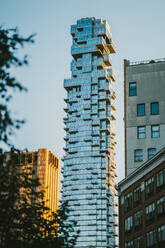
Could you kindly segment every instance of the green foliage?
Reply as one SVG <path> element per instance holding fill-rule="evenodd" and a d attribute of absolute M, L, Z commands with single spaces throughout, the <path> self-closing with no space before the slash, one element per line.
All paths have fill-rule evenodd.
<path fill-rule="evenodd" d="M 4 153 L 2 149 L 0 149 L 0 247 L 3 248 L 53 248 L 73 248 L 75 244 L 79 232 L 74 232 L 76 222 L 68 220 L 69 207 L 67 203 L 63 203 L 60 207 L 57 213 L 53 213 L 44 205 L 44 192 L 39 190 L 39 182 L 35 170 L 29 167 L 28 164 L 21 165 L 20 158 L 21 152 L 12 148 L 10 153 Z M 5 144 L 11 147 L 10 137 L 14 134 L 16 130 L 20 128 L 24 122 L 24 120 L 16 119 L 13 118 L 9 107 L 9 103 L 12 98 L 15 91 L 28 91 L 15 77 L 11 75 L 11 67 L 19 67 L 28 64 L 27 56 L 26 54 L 22 60 L 17 56 L 18 48 L 22 47 L 23 49 L 25 43 L 34 43 L 33 39 L 34 35 L 24 38 L 20 36 L 17 29 L 5 29 L 0 26 L 0 111 L 0 146 Z M 46 212 L 48 218 L 44 217 Z M 70 233 L 74 233 L 71 237 Z"/>
<path fill-rule="evenodd" d="M 44 205 L 44 193 L 38 190 L 39 183 L 34 170 L 26 164 L 21 166 L 20 161 L 20 155 L 19 151 L 12 151 L 9 153 L 1 154 L 0 159 L 1 162 L 0 179 L 0 242 L 1 248 L 9 248 L 13 247 L 20 248 L 41 248 L 46 246 L 47 248 L 51 247 L 62 248 L 70 248 L 74 247 L 79 232 L 75 233 L 74 231 L 76 224 L 76 222 L 68 220 L 68 216 L 69 210 L 67 202 L 62 204 L 57 212 L 52 212 Z M 73 232 L 73 236 L 69 235 Z M 46 218 L 44 217 L 46 213 Z"/>
<path fill-rule="evenodd" d="M 22 244 L 25 244 L 32 240 L 34 236 L 41 236 L 42 234 L 40 226 L 42 226 L 44 221 L 43 216 L 43 211 L 48 210 L 44 208 L 43 193 L 36 190 L 39 184 L 37 179 L 34 176 L 34 171 L 28 168 L 25 164 L 26 170 L 20 164 L 19 157 L 19 152 L 12 151 L 12 152 L 1 155 L 0 185 L 0 196 L 1 200 L 0 203 L 0 233 L 1 247 L 10 247 L 14 242 L 17 247 L 21 243 L 21 247 L 23 247 Z"/>
<path fill-rule="evenodd" d="M 27 55 L 26 54 L 22 60 L 17 56 L 18 48 L 21 47 L 23 48 L 25 43 L 33 43 L 34 41 L 33 39 L 34 35 L 30 35 L 29 37 L 25 38 L 21 37 L 17 29 L 5 29 L 0 26 L 0 100 L 1 98 L 0 107 L 0 144 L 4 143 L 10 145 L 9 137 L 14 134 L 15 130 L 20 128 L 24 122 L 24 120 L 16 119 L 12 118 L 11 110 L 9 108 L 9 101 L 13 98 L 13 94 L 16 90 L 21 91 L 28 91 L 11 73 L 11 67 L 19 67 L 24 65 L 28 65 Z"/>

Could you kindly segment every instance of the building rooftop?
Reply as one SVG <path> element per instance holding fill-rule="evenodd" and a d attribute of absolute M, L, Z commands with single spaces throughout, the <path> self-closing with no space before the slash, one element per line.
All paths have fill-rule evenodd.
<path fill-rule="evenodd" d="M 138 168 L 121 181 L 118 184 L 117 188 L 122 192 L 127 188 L 140 179 L 155 168 L 160 165 L 161 162 L 165 161 L 165 147 L 162 149 L 157 153 L 149 160 L 144 163 Z"/>
<path fill-rule="evenodd" d="M 160 59 L 146 60 L 139 61 L 131 62 L 128 60 L 126 60 L 127 64 L 127 66 L 134 66 L 148 64 L 152 64 L 156 63 L 165 62 L 165 58 L 160 58 Z"/>

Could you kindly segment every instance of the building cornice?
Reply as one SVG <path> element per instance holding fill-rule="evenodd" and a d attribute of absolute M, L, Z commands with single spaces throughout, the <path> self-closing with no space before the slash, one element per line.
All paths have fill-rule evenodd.
<path fill-rule="evenodd" d="M 144 176 L 147 174 L 162 163 L 164 160 L 165 162 L 165 147 L 162 149 L 149 160 L 144 163 L 138 168 L 121 181 L 119 182 L 117 187 L 119 192 L 119 194 L 129 187 L 130 186 L 139 180 Z"/>

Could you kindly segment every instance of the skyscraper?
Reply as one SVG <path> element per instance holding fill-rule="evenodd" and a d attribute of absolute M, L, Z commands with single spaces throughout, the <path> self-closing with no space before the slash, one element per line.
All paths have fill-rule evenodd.
<path fill-rule="evenodd" d="M 125 119 L 125 174 L 128 175 L 135 170 L 142 164 L 153 156 L 157 152 L 164 147 L 165 133 L 165 93 L 165 59 L 155 59 L 157 60 L 140 61 L 136 62 L 124 61 L 124 92 L 125 100 L 124 99 Z"/>
<path fill-rule="evenodd" d="M 68 106 L 64 109 L 68 116 L 64 119 L 66 133 L 65 140 L 66 140 L 64 163 L 63 200 L 67 200 L 71 209 L 69 217 L 77 221 L 77 227 L 80 231 L 76 247 L 115 247 L 115 218 L 116 214 L 115 209 L 116 204 L 115 199 L 116 193 L 114 180 L 116 176 L 115 171 L 116 166 L 114 161 L 115 131 L 112 123 L 115 118 L 113 114 L 115 108 L 112 102 L 115 98 L 115 93 L 113 89 L 113 84 L 115 80 L 112 68 L 111 53 L 115 53 L 114 45 L 108 23 L 104 20 L 92 18 L 84 18 L 77 21 L 77 24 L 71 26 L 72 43 L 71 52 L 73 59 L 71 63 L 71 79 L 64 79 L 64 87 L 67 92 L 67 97 L 65 100 Z"/>

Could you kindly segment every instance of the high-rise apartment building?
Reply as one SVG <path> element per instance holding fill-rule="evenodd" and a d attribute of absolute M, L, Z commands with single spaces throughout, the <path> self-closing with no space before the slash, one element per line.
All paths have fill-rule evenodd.
<path fill-rule="evenodd" d="M 41 190 L 44 190 L 44 196 L 45 206 L 49 208 L 51 211 L 55 211 L 58 209 L 59 199 L 59 160 L 52 152 L 47 149 L 39 149 L 38 151 L 34 152 L 28 152 L 22 153 L 21 158 L 21 164 L 26 165 L 26 167 L 30 167 L 35 170 L 37 176 L 39 180 Z"/>
<path fill-rule="evenodd" d="M 92 18 L 79 19 L 76 24 L 71 26 L 72 43 L 71 52 L 73 59 L 71 63 L 71 79 L 64 80 L 64 87 L 67 92 L 67 97 L 65 100 L 68 106 L 64 109 L 68 116 L 64 119 L 66 134 L 65 138 L 66 142 L 64 161 L 64 165 L 63 200 L 67 200 L 71 209 L 69 217 L 77 221 L 77 227 L 80 231 L 76 246 L 77 248 L 84 247 L 115 247 L 115 228 L 116 224 L 115 219 L 116 214 L 115 209 L 116 204 L 115 199 L 116 194 L 115 185 L 115 170 L 116 166 L 114 161 L 115 133 L 113 125 L 115 107 L 112 102 L 115 98 L 115 93 L 113 89 L 113 84 L 115 80 L 112 68 L 111 54 L 115 52 L 112 36 L 108 23 L 104 20 Z"/>
<path fill-rule="evenodd" d="M 125 100 L 124 98 L 125 120 L 125 174 L 128 175 L 136 169 L 143 163 L 152 157 L 157 152 L 164 147 L 165 141 L 165 95 L 165 59 L 160 59 L 156 60 L 135 62 L 132 63 L 126 60 L 124 62 L 124 92 Z"/>

